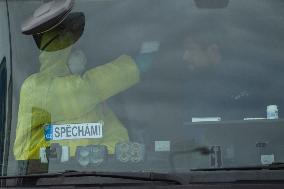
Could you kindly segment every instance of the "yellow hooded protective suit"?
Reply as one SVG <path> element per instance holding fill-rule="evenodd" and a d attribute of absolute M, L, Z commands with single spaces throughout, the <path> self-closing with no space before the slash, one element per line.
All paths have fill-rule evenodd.
<path fill-rule="evenodd" d="M 71 74 L 67 64 L 68 59 L 71 52 L 71 46 L 60 51 L 50 52 L 42 51 L 39 58 L 41 65 L 40 72 L 32 75 L 26 79 L 21 89 L 19 110 L 18 115 L 18 121 L 14 146 L 14 155 L 17 160 L 39 159 L 39 148 L 48 146 L 53 142 L 70 147 L 70 155 L 75 156 L 76 146 L 84 146 L 92 144 L 102 144 L 107 146 L 109 153 L 113 154 L 116 143 L 128 141 L 128 132 L 110 109 L 104 103 L 107 99 L 127 89 L 135 84 L 139 81 L 139 71 L 134 61 L 131 57 L 124 55 L 111 62 L 87 71 L 83 76 Z M 54 124 L 87 123 L 94 123 L 102 120 L 104 122 L 103 131 L 103 138 L 99 139 L 85 139 L 52 141 L 45 141 L 44 132 L 44 125 L 49 123 Z"/>

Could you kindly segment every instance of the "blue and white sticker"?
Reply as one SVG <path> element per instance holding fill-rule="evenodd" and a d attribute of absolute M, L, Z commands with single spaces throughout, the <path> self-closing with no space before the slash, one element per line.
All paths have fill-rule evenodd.
<path fill-rule="evenodd" d="M 90 123 L 72 124 L 52 125 L 47 125 L 45 128 L 44 134 L 45 136 L 45 140 L 49 141 L 52 140 L 56 141 L 57 140 L 64 140 L 85 139 L 96 139 L 103 138 L 103 122 L 98 122 L 100 123 Z"/>

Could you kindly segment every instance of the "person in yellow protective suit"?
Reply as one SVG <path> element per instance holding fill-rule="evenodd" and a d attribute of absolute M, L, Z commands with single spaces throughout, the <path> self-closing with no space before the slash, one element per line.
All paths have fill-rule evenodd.
<path fill-rule="evenodd" d="M 96 67 L 85 72 L 82 76 L 78 74 L 72 74 L 67 64 L 69 58 L 72 51 L 72 45 L 75 40 L 75 34 L 71 32 L 67 32 L 59 27 L 53 29 L 42 34 L 40 41 L 40 49 L 42 50 L 39 57 L 40 65 L 40 71 L 28 77 L 24 82 L 21 89 L 18 117 L 18 121 L 14 146 L 14 155 L 17 160 L 24 160 L 39 159 L 39 151 L 41 147 L 47 147 L 54 142 L 70 147 L 70 155 L 75 156 L 76 146 L 83 146 L 101 144 L 106 145 L 110 154 L 114 153 L 116 143 L 125 142 L 129 140 L 127 131 L 109 107 L 104 103 L 107 99 L 129 88 L 139 82 L 140 74 L 139 66 L 138 62 L 143 62 L 143 58 L 138 58 L 136 62 L 129 56 L 123 55 L 109 63 Z M 54 124 L 89 123 L 94 123 L 100 121 L 104 121 L 103 132 L 103 138 L 99 139 L 86 139 L 51 141 L 46 141 L 44 135 L 44 126 L 49 123 Z M 53 49 L 61 49 L 55 51 Z"/>

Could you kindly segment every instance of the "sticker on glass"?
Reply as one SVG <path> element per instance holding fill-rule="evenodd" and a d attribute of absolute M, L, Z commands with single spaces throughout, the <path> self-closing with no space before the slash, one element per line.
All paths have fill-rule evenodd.
<path fill-rule="evenodd" d="M 275 159 L 274 161 L 274 154 L 270 155 L 261 155 L 261 163 L 264 165 L 268 165 L 274 163 Z"/>
<path fill-rule="evenodd" d="M 158 152 L 165 152 L 170 151 L 170 141 L 155 141 L 155 151 Z"/>
<path fill-rule="evenodd" d="M 98 122 L 100 123 L 90 123 L 72 124 L 52 125 L 47 125 L 44 132 L 45 138 L 47 141 L 54 140 L 54 141 L 59 140 L 64 140 L 85 139 L 95 139 L 102 138 L 103 136 L 103 122 Z"/>

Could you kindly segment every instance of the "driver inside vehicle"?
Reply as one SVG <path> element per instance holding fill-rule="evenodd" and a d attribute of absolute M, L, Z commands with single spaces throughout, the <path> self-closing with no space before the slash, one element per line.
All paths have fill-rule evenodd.
<path fill-rule="evenodd" d="M 67 12 L 65 17 L 58 20 L 59 17 L 45 16 L 57 8 L 51 4 L 56 2 L 54 1 L 43 5 L 36 10 L 32 18 L 27 21 L 23 26 L 23 33 L 33 36 L 37 45 L 40 50 L 39 60 L 40 64 L 40 71 L 28 77 L 24 82 L 21 88 L 16 137 L 13 150 L 16 160 L 31 160 L 40 158 L 40 149 L 43 147 L 48 147 L 53 143 L 59 143 L 60 145 L 69 147 L 71 157 L 76 155 L 77 146 L 102 145 L 106 146 L 109 154 L 114 154 L 116 144 L 129 141 L 128 133 L 126 129 L 111 109 L 106 104 L 106 100 L 119 93 L 128 89 L 139 82 L 141 74 L 149 68 L 153 60 L 153 53 L 141 53 L 133 58 L 127 55 L 123 55 L 112 61 L 103 65 L 84 71 L 87 60 L 82 50 L 73 51 L 73 46 L 83 34 L 85 23 L 85 17 L 83 13 L 79 12 L 70 13 L 70 12 L 75 1 L 65 1 L 59 1 L 63 4 L 57 6 L 62 6 L 69 2 L 70 9 Z M 46 129 L 47 125 L 55 125 L 60 126 L 59 131 L 64 133 L 66 137 L 59 140 L 54 140 L 46 137 Z M 85 137 L 77 137 L 81 134 L 78 130 L 82 129 L 84 125 L 92 123 L 101 127 L 90 127 L 90 130 L 85 130 Z M 103 129 L 98 137 L 92 129 Z M 77 128 L 69 129 L 66 127 L 71 127 L 77 124 Z M 34 24 L 34 27 L 26 27 Z M 45 8 L 49 6 L 49 11 Z M 92 137 L 86 137 L 88 134 Z M 77 131 L 77 135 L 73 133 Z M 73 135 L 73 138 L 68 136 Z"/>
<path fill-rule="evenodd" d="M 198 69 L 201 70 L 207 67 L 207 68 L 215 65 L 220 63 L 222 58 L 221 54 L 220 53 L 218 45 L 214 43 L 203 46 L 191 37 L 187 37 L 184 41 L 184 51 L 183 56 L 182 58 L 188 67 L 192 70 Z"/>

